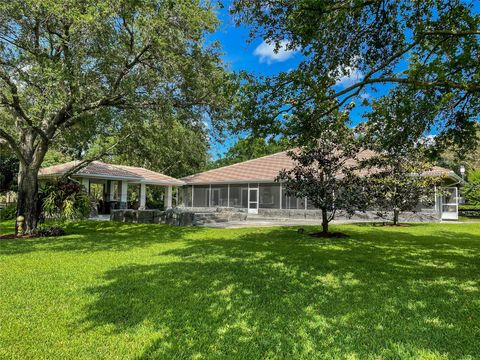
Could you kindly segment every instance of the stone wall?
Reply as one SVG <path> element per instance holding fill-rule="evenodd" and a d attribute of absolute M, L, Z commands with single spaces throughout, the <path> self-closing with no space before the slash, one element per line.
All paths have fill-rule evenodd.
<path fill-rule="evenodd" d="M 246 221 L 248 216 L 246 209 L 228 208 L 221 207 L 215 208 L 189 208 L 179 207 L 163 211 L 159 210 L 140 210 L 122 209 L 112 210 L 111 215 L 111 220 L 120 222 L 135 223 L 168 224 L 182 226 L 197 226 L 209 223 L 215 223 L 233 221 Z M 298 219 L 321 220 L 321 210 L 298 210 L 276 209 L 259 209 L 258 217 L 262 217 L 274 219 Z M 434 222 L 439 221 L 439 216 L 435 211 L 426 209 L 415 213 L 411 212 L 404 212 L 400 214 L 400 222 Z M 352 217 L 342 211 L 337 211 L 335 220 L 381 221 L 386 221 L 374 211 L 358 212 Z"/>
<path fill-rule="evenodd" d="M 140 210 L 122 209 L 112 210 L 110 218 L 113 221 L 132 223 L 167 224 L 182 226 L 198 226 L 207 223 L 212 223 L 234 221 L 241 221 L 246 220 L 247 214 L 244 209 L 224 208 L 184 208 L 180 207 L 164 210 L 166 211 L 156 210 Z"/>
<path fill-rule="evenodd" d="M 273 218 L 298 219 L 321 219 L 321 210 L 306 210 L 284 209 L 258 209 L 258 216 Z M 400 213 L 399 220 L 403 222 L 435 222 L 440 220 L 438 213 L 434 210 L 424 209 L 422 211 L 416 212 L 404 212 Z M 356 212 L 352 217 L 343 211 L 337 211 L 335 215 L 335 220 L 348 220 L 371 221 L 384 221 L 385 219 L 379 216 L 376 211 Z M 392 218 L 394 214 L 387 214 L 387 218 Z"/>

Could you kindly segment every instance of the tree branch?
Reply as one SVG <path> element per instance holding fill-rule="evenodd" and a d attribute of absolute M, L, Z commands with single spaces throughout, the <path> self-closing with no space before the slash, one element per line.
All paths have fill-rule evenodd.
<path fill-rule="evenodd" d="M 425 81 L 408 78 L 386 77 L 382 77 L 378 78 L 370 79 L 365 79 L 330 96 L 329 99 L 337 98 L 359 87 L 363 87 L 368 84 L 383 83 L 396 83 L 412 85 L 418 87 L 428 88 L 437 87 L 443 87 L 467 91 L 468 92 L 480 92 L 480 84 L 466 84 L 448 80 L 441 80 Z"/>
<path fill-rule="evenodd" d="M 480 35 L 480 30 L 457 30 L 454 29 L 450 30 L 433 30 L 421 32 L 419 33 L 420 35 L 429 36 L 435 35 L 448 36 L 460 36 L 458 37 L 473 35 Z"/>
<path fill-rule="evenodd" d="M 151 45 L 152 44 L 146 44 L 134 58 L 131 62 L 127 63 L 126 63 L 124 68 L 117 77 L 113 85 L 110 93 L 113 94 L 116 92 L 119 87 L 121 82 L 131 69 L 140 62 L 142 56 L 150 49 Z"/>
<path fill-rule="evenodd" d="M 26 164 L 27 162 L 20 148 L 14 138 L 4 130 L 0 127 L 0 138 L 3 138 L 5 141 L 14 152 L 22 163 Z"/>
<path fill-rule="evenodd" d="M 7 84 L 10 89 L 10 91 L 12 98 L 12 102 L 10 102 L 4 94 L 0 93 L 2 99 L 2 103 L 13 108 L 19 117 L 25 121 L 30 128 L 31 128 L 44 139 L 47 140 L 46 134 L 39 128 L 33 124 L 32 120 L 28 117 L 20 103 L 20 99 L 18 93 L 18 89 L 16 85 L 4 71 L 0 71 L 0 78 Z"/>

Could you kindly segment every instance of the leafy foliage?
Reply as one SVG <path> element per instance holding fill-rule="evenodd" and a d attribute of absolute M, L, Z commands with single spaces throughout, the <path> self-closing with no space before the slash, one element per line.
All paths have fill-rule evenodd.
<path fill-rule="evenodd" d="M 289 130 L 289 116 L 315 107 L 320 116 L 343 106 L 350 106 L 361 101 L 368 104 L 368 97 L 385 98 L 384 102 L 405 103 L 404 111 L 415 116 L 413 134 L 429 133 L 434 129 L 443 140 L 455 139 L 456 144 L 466 147 L 473 145 L 467 140 L 472 136 L 472 125 L 478 117 L 480 106 L 480 68 L 479 64 L 480 44 L 480 18 L 475 1 L 430 0 L 424 1 L 405 0 L 343 1 L 282 0 L 265 2 L 261 0 L 234 0 L 232 10 L 238 24 L 250 25 L 252 38 L 259 36 L 266 42 L 276 47 L 299 52 L 302 56 L 298 66 L 286 72 L 260 79 L 248 76 L 244 89 L 246 102 L 241 106 L 245 115 L 238 124 L 239 129 L 253 128 L 266 133 L 275 133 Z M 386 90 L 377 95 L 378 85 L 383 85 Z M 307 121 L 307 127 L 309 119 L 300 116 L 296 118 Z M 374 106 L 373 112 L 380 109 Z M 397 117 L 394 121 L 403 121 Z"/>
<path fill-rule="evenodd" d="M 466 170 L 467 174 L 480 168 L 480 143 L 478 140 L 476 146 L 468 151 L 462 151 L 460 146 L 455 146 L 442 152 L 438 154 L 437 165 L 445 167 L 454 170 L 460 175 L 460 168 L 463 166 Z M 476 127 L 476 134 L 475 138 L 476 140 L 480 139 L 480 123 L 477 122 Z"/>
<path fill-rule="evenodd" d="M 315 144 L 306 146 L 297 151 L 293 151 L 288 154 L 295 162 L 294 168 L 290 170 L 281 172 L 278 178 L 282 183 L 288 195 L 294 196 L 298 198 L 306 198 L 316 207 L 322 210 L 322 223 L 323 233 L 328 233 L 328 224 L 334 217 L 336 211 L 340 209 L 352 214 L 357 210 L 363 210 L 362 191 L 358 177 L 355 173 L 356 167 L 356 159 L 359 154 L 359 147 L 351 132 L 345 127 L 334 123 L 325 126 L 322 136 L 316 140 Z"/>
<path fill-rule="evenodd" d="M 480 207 L 480 170 L 476 170 L 469 173 L 467 180 L 467 184 L 465 186 L 463 191 L 466 198 L 468 204 Z"/>
<path fill-rule="evenodd" d="M 53 147 L 48 150 L 42 163 L 42 167 L 47 167 L 65 163 L 73 160 L 73 157 L 70 156 L 66 154 L 67 153 L 55 149 L 55 147 Z"/>
<path fill-rule="evenodd" d="M 90 215 L 92 204 L 91 199 L 80 184 L 71 180 L 59 180 L 61 181 L 47 183 L 42 189 L 42 207 L 45 217 L 60 221 L 86 219 Z"/>
<path fill-rule="evenodd" d="M 421 154 L 417 152 L 403 155 L 399 154 L 379 154 L 362 162 L 362 166 L 370 174 L 364 178 L 365 188 L 368 194 L 369 206 L 376 210 L 378 215 L 384 218 L 390 218 L 396 226 L 399 220 L 399 214 L 404 211 L 418 211 L 419 206 L 432 207 L 435 203 L 435 186 L 440 182 L 439 178 L 426 175 L 426 172 L 431 169 L 431 165 L 425 161 Z"/>
<path fill-rule="evenodd" d="M 124 124 L 118 133 L 114 135 L 115 141 L 120 140 L 120 144 L 112 149 L 111 160 L 115 163 L 144 167 L 156 171 L 178 178 L 200 171 L 204 169 L 208 158 L 208 140 L 207 129 L 202 121 L 190 123 L 182 122 L 175 117 L 166 118 L 166 115 L 158 115 L 152 114 Z"/>
<path fill-rule="evenodd" d="M 12 204 L 10 205 L 8 205 L 0 210 L 0 219 L 3 220 L 11 220 L 16 218 L 16 205 Z"/>
<path fill-rule="evenodd" d="M 12 154 L 8 151 L 5 151 L 0 145 L 0 193 L 16 190 L 17 186 L 17 177 L 16 177 L 18 170 L 18 159 Z"/>
<path fill-rule="evenodd" d="M 65 231 L 63 228 L 52 226 L 40 226 L 32 231 L 32 235 L 36 236 L 37 237 L 44 237 L 61 236 L 65 235 Z"/>

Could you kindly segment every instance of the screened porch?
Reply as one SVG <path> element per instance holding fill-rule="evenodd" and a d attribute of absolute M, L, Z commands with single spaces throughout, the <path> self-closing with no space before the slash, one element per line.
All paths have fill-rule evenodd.
<path fill-rule="evenodd" d="M 180 193 L 179 203 L 186 207 L 222 207 L 243 208 L 248 209 L 250 213 L 258 212 L 258 209 L 299 209 L 303 210 L 310 209 L 314 209 L 314 207 L 308 204 L 307 199 L 300 199 L 287 195 L 285 190 L 280 183 L 244 183 L 242 184 L 220 184 L 198 185 L 188 185 L 183 187 Z"/>

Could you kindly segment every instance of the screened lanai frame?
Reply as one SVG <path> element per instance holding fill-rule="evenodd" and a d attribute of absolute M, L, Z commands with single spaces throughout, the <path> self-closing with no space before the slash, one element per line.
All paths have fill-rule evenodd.
<path fill-rule="evenodd" d="M 228 207 L 246 209 L 254 211 L 260 209 L 299 210 L 313 210 L 316 208 L 309 203 L 307 199 L 293 197 L 287 195 L 282 183 L 274 182 L 245 182 L 243 183 L 229 183 L 193 184 L 184 186 L 181 195 L 180 203 L 187 207 L 202 207 L 206 208 L 215 207 Z"/>

